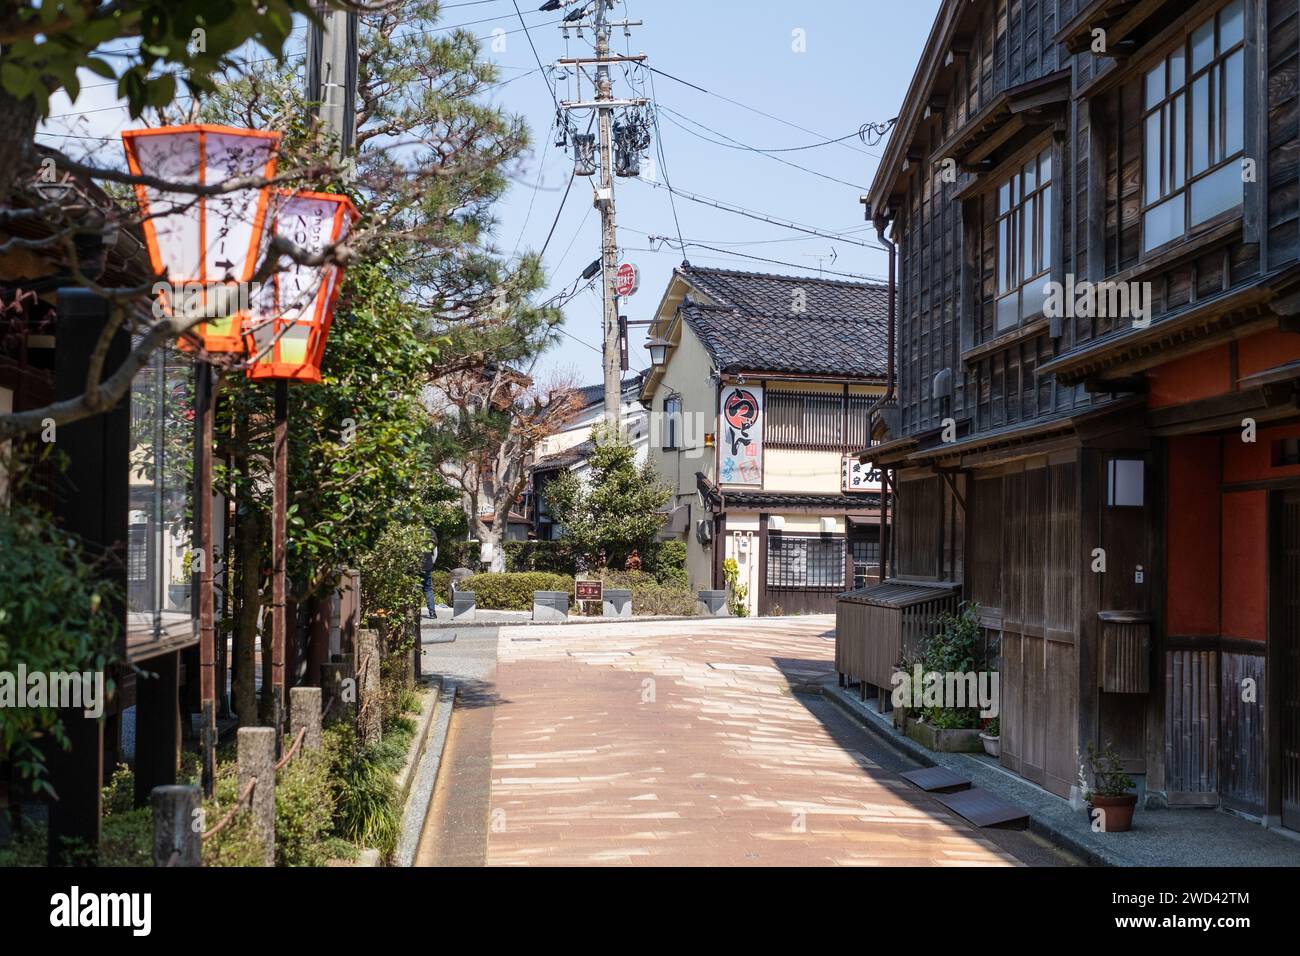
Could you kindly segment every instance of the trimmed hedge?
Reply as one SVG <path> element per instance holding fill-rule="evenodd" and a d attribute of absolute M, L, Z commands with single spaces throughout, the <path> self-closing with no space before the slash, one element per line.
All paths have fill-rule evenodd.
<path fill-rule="evenodd" d="M 564 591 L 572 595 L 574 588 L 573 576 L 541 572 L 480 573 L 467 579 L 460 585 L 462 590 L 474 592 L 477 607 L 482 609 L 503 610 L 532 610 L 534 591 Z"/>
<path fill-rule="evenodd" d="M 653 575 L 643 571 L 606 571 L 601 576 L 606 588 L 631 589 L 633 615 L 694 616 L 697 612 L 697 596 L 688 587 L 661 583 Z"/>

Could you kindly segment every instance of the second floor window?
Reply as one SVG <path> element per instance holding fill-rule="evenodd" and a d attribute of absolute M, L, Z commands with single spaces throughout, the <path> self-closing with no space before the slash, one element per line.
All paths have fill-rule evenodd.
<path fill-rule="evenodd" d="M 997 191 L 997 278 L 996 331 L 1000 333 L 1015 327 L 1024 319 L 1036 317 L 1042 310 L 1046 284 L 1050 277 L 1052 230 L 1052 162 L 1050 147 L 1026 161 Z"/>
<path fill-rule="evenodd" d="M 678 439 L 681 423 L 682 402 L 680 397 L 674 396 L 665 398 L 663 405 L 663 420 L 662 447 L 667 450 L 673 450 L 679 448 Z"/>
<path fill-rule="evenodd" d="M 1198 26 L 1181 44 L 1144 74 L 1144 118 L 1143 252 L 1153 250 L 1185 235 L 1188 230 L 1240 205 L 1244 194 L 1240 160 L 1244 150 L 1244 0 L 1234 0 Z"/>

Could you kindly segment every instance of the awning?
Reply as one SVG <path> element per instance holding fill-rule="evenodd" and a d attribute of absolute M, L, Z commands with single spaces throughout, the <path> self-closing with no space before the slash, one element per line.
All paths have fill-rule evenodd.
<path fill-rule="evenodd" d="M 921 603 L 950 597 L 960 591 L 960 586 L 950 582 L 929 583 L 925 582 L 904 582 L 892 579 L 886 582 L 842 593 L 837 596 L 838 600 L 883 607 L 902 608 Z"/>
<path fill-rule="evenodd" d="M 666 517 L 664 526 L 660 531 L 664 534 L 683 534 L 690 528 L 690 504 L 686 503 L 665 510 Z"/>

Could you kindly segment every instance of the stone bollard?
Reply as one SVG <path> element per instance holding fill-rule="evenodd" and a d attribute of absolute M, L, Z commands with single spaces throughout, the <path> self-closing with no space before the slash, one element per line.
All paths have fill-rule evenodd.
<path fill-rule="evenodd" d="M 533 596 L 532 619 L 534 623 L 565 623 L 568 619 L 569 595 L 567 591 L 535 591 Z"/>
<path fill-rule="evenodd" d="M 195 822 L 201 818 L 195 812 L 201 808 L 201 792 L 198 786 L 166 785 L 153 788 L 151 792 L 151 802 L 153 813 L 153 860 L 155 866 L 201 867 L 201 825 L 196 831 Z M 179 853 L 175 863 L 171 863 L 172 853 Z"/>
<path fill-rule="evenodd" d="M 274 866 L 276 731 L 270 727 L 239 728 L 237 736 L 238 795 L 243 796 L 251 781 L 255 781 L 251 797 L 251 808 L 253 831 L 262 848 L 262 866 Z"/>
<path fill-rule="evenodd" d="M 362 743 L 367 746 L 379 744 L 382 730 L 382 707 L 380 697 L 381 678 L 380 671 L 381 662 L 378 631 L 363 628 L 357 634 L 358 732 Z"/>
<path fill-rule="evenodd" d="M 303 686 L 290 688 L 290 747 L 301 730 L 306 730 L 302 746 L 304 750 L 316 750 L 321 747 L 322 721 L 322 692 L 320 688 Z"/>
<path fill-rule="evenodd" d="M 632 591 L 628 589 L 603 589 L 602 613 L 604 617 L 610 617 L 627 618 L 632 616 Z"/>

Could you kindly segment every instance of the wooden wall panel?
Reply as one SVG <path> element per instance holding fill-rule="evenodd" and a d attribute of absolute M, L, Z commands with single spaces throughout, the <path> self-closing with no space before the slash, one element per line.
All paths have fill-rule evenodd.
<path fill-rule="evenodd" d="M 1171 804 L 1213 804 L 1218 802 L 1219 711 L 1220 695 L 1217 652 L 1208 650 L 1171 650 L 1166 652 L 1166 751 L 1165 758 L 1166 784 Z"/>
<path fill-rule="evenodd" d="M 1265 656 L 1225 652 L 1221 656 L 1220 716 L 1221 728 L 1219 773 L 1221 798 L 1226 806 L 1256 814 L 1264 813 L 1265 789 L 1265 739 L 1264 716 L 1266 712 L 1265 681 Z M 1243 701 L 1243 687 L 1247 679 L 1254 680 L 1255 702 Z"/>

